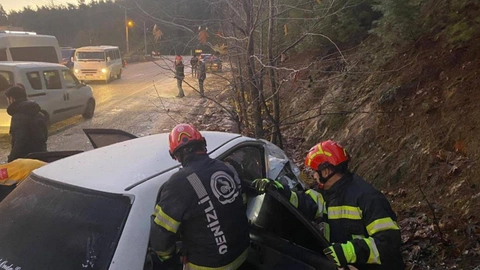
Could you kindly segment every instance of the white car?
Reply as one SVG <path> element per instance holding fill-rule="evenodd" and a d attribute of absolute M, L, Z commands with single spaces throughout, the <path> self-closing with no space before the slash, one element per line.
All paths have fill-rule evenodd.
<path fill-rule="evenodd" d="M 57 122 L 79 114 L 88 119 L 94 117 L 95 105 L 95 101 L 91 87 L 80 82 L 66 66 L 59 64 L 36 62 L 0 62 L 0 133 L 8 133 L 10 125 L 10 115 L 6 113 L 7 105 L 6 100 L 4 97 L 4 92 L 7 88 L 16 84 L 21 84 L 25 88 L 28 98 L 37 102 L 40 106 L 49 123 Z"/>
<path fill-rule="evenodd" d="M 61 158 L 62 153 L 50 153 L 53 159 L 49 160 L 47 152 L 43 157 L 46 161 L 57 160 L 37 170 L 0 203 L 0 265 L 5 265 L 12 269 L 152 269 L 148 252 L 150 225 L 150 217 L 154 209 L 159 189 L 181 165 L 169 156 L 168 134 L 160 134 L 139 138 L 124 132 L 112 130 L 86 130 L 87 135 L 97 149 Z M 285 199 L 273 190 L 261 196 L 248 190 L 247 215 L 251 223 L 250 236 L 252 240 L 247 261 L 256 269 L 336 269 L 324 256 L 322 250 L 328 244 L 321 234 Z M 252 179 L 262 177 L 275 178 L 293 189 L 303 189 L 297 178 L 299 170 L 285 155 L 282 150 L 267 141 L 254 139 L 236 134 L 202 131 L 206 139 L 210 157 L 223 160 L 234 166 L 242 179 L 244 188 L 249 190 Z M 272 161 L 276 164 L 281 167 L 272 167 Z"/>

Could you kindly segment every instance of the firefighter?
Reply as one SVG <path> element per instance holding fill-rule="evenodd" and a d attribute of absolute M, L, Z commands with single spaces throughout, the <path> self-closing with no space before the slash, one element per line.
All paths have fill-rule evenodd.
<path fill-rule="evenodd" d="M 311 148 L 306 157 L 305 165 L 315 171 L 314 177 L 320 188 L 320 192 L 310 189 L 304 192 L 291 192 L 287 186 L 283 186 L 279 182 L 267 179 L 257 179 L 252 183 L 259 193 L 263 193 L 268 186 L 272 186 L 289 199 L 292 204 L 309 219 L 322 221 L 322 225 L 325 237 L 332 243 L 330 247 L 324 249 L 325 255 L 335 264 L 339 267 L 352 265 L 359 269 L 406 269 L 400 251 L 401 241 L 400 230 L 397 224 L 397 218 L 385 196 L 356 174 L 352 173 L 347 169 L 350 158 L 346 150 L 334 141 L 329 140 L 320 143 Z"/>
<path fill-rule="evenodd" d="M 207 153 L 205 139 L 196 128 L 188 124 L 179 124 L 173 128 L 169 136 L 170 156 L 182 164 L 183 168 L 173 174 L 170 178 L 160 189 L 157 199 L 157 204 L 151 218 L 151 227 L 150 244 L 164 263 L 174 255 L 177 248 L 175 245 L 178 235 L 183 243 L 182 250 L 184 269 L 238 269 L 246 259 L 249 242 L 248 222 L 241 192 L 240 178 L 223 162 L 210 158 Z"/>

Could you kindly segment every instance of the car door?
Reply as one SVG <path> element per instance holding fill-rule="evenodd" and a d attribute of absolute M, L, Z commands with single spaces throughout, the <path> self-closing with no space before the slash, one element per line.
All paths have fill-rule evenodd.
<path fill-rule="evenodd" d="M 68 98 L 61 79 L 59 70 L 55 69 L 48 69 L 42 71 L 43 75 L 43 79 L 45 83 L 46 87 L 46 98 L 44 107 L 48 111 L 51 122 L 55 122 L 63 120 L 69 117 L 72 111 L 69 109 Z"/>
<path fill-rule="evenodd" d="M 69 109 L 69 115 L 72 116 L 77 115 L 83 113 L 88 100 L 90 97 L 86 88 L 87 86 L 82 85 L 78 80 L 72 73 L 69 69 L 61 69 L 61 77 L 63 81 L 63 84 L 65 88 L 66 102 Z"/>
<path fill-rule="evenodd" d="M 239 145 L 219 158 L 234 167 L 242 181 L 243 188 L 247 197 L 247 214 L 251 225 L 250 230 L 251 246 L 249 252 L 248 262 L 258 269 L 336 269 L 325 257 L 322 252 L 323 248 L 328 244 L 321 234 L 284 198 L 279 193 L 269 192 L 264 195 L 257 195 L 251 184 L 254 179 L 265 177 L 267 173 L 268 156 L 262 143 L 249 143 Z"/>

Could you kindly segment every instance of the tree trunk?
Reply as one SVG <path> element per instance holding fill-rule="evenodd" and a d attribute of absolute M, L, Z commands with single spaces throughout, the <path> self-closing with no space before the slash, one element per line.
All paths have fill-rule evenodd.
<path fill-rule="evenodd" d="M 276 79 L 275 69 L 276 61 L 274 61 L 273 50 L 274 23 L 274 14 L 275 0 L 269 0 L 269 14 L 268 37 L 268 48 L 269 70 L 270 84 L 272 93 L 273 103 L 273 114 L 274 134 L 272 142 L 277 145 L 281 148 L 283 148 L 283 142 L 279 124 L 280 122 L 280 107 L 279 92 L 277 88 Z"/>

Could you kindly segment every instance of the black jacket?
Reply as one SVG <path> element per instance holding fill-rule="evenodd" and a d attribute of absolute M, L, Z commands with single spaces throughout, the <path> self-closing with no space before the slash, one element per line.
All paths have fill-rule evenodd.
<path fill-rule="evenodd" d="M 397 218 L 385 196 L 356 174 L 349 174 L 344 176 L 329 189 L 318 192 L 311 190 L 304 192 L 290 192 L 287 187 L 285 195 L 289 194 L 291 202 L 305 215 L 312 220 L 318 219 L 324 222 L 325 230 L 325 237 L 332 243 L 345 243 L 349 241 L 355 246 L 356 261 L 353 265 L 361 270 L 370 269 L 401 270 L 405 269 L 400 249 L 401 243 L 400 229 L 397 224 Z"/>
<path fill-rule="evenodd" d="M 179 234 L 183 243 L 182 252 L 186 257 L 190 268 L 195 269 L 199 267 L 215 268 L 220 267 L 231 267 L 228 269 L 235 269 L 246 259 L 249 242 L 248 224 L 245 206 L 242 198 L 240 181 L 234 172 L 222 162 L 210 158 L 205 154 L 196 154 L 189 156 L 182 169 L 173 175 L 160 189 L 155 210 L 152 216 L 152 221 L 150 242 L 153 248 L 161 258 L 167 259 L 175 252 L 176 235 Z"/>
<path fill-rule="evenodd" d="M 42 152 L 47 150 L 46 142 L 48 137 L 48 129 L 45 117 L 40 111 L 40 107 L 36 102 L 28 100 L 18 100 L 9 105 L 7 112 L 11 117 L 11 122 L 10 131 L 12 148 L 9 156 L 8 157 L 8 163 L 18 158 L 24 157 L 28 154 L 34 152 Z"/>

